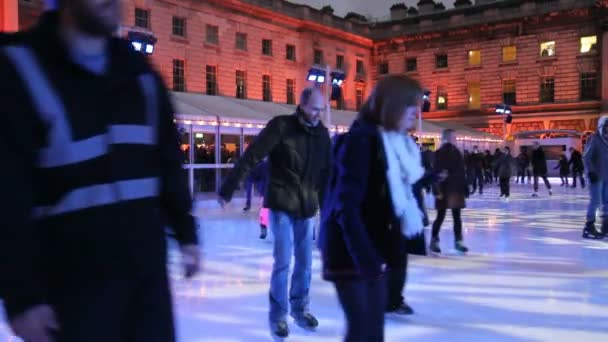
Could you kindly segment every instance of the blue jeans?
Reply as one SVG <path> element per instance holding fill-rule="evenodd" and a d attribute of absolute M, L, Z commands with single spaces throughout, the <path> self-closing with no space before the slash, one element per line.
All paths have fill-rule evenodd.
<path fill-rule="evenodd" d="M 308 311 L 311 276 L 314 218 L 302 219 L 297 219 L 284 212 L 270 210 L 270 227 L 274 236 L 274 261 L 270 289 L 270 308 L 269 319 L 272 324 L 285 319 L 288 313 L 288 301 L 291 307 L 291 316 L 299 317 Z M 291 288 L 288 296 L 288 280 L 292 250 L 295 257 L 295 264 L 291 280 Z"/>
<path fill-rule="evenodd" d="M 587 222 L 595 222 L 596 214 L 597 210 L 602 206 L 602 210 L 604 219 L 608 219 L 608 180 L 601 180 L 597 182 L 589 184 L 590 196 L 590 201 L 588 206 L 587 217 Z"/>

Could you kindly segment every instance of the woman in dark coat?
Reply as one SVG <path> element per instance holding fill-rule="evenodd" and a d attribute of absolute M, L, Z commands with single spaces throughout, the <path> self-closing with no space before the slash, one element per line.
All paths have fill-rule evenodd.
<path fill-rule="evenodd" d="M 463 245 L 463 241 L 461 211 L 466 206 L 465 202 L 469 194 L 468 187 L 466 179 L 464 159 L 462 154 L 455 145 L 456 139 L 454 130 L 450 129 L 446 129 L 442 133 L 443 146 L 436 152 L 435 169 L 438 174 L 447 170 L 447 178 L 435 187 L 435 195 L 436 201 L 437 217 L 433 225 L 430 250 L 435 253 L 442 253 L 439 244 L 439 233 L 446 214 L 448 209 L 452 210 L 454 223 L 455 247 L 459 252 L 466 253 L 469 249 Z"/>
<path fill-rule="evenodd" d="M 418 82 L 405 76 L 390 76 L 380 81 L 348 132 L 336 139 L 334 147 L 334 169 L 328 185 L 329 189 L 323 207 L 319 241 L 322 257 L 324 279 L 334 283 L 347 321 L 347 330 L 345 341 L 379 342 L 384 340 L 384 316 L 387 305 L 387 279 L 392 277 L 391 268 L 398 264 L 402 264 L 399 269 L 405 271 L 407 261 L 404 244 L 405 215 L 397 215 L 397 208 L 402 208 L 404 203 L 394 203 L 395 178 L 393 171 L 399 168 L 388 167 L 395 159 L 395 154 L 388 154 L 404 148 L 410 158 L 400 159 L 400 162 L 415 164 L 402 169 L 401 189 L 408 199 L 403 199 L 416 209 L 406 212 L 409 219 L 415 220 L 422 234 L 422 216 L 413 197 L 412 187 L 424 174 L 418 147 L 405 132 L 415 126 L 416 116 L 420 111 L 422 90 Z M 386 145 L 388 135 L 402 142 L 403 146 Z M 405 274 L 401 274 L 401 284 L 405 279 Z M 413 167 L 417 172 L 408 172 Z"/>

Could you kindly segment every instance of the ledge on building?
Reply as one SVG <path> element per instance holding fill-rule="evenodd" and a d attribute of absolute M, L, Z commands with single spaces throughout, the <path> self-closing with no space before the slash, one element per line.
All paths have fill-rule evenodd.
<path fill-rule="evenodd" d="M 189 42 L 188 38 L 183 37 L 179 36 L 171 35 L 170 38 L 171 41 L 184 44 L 189 44 Z"/>

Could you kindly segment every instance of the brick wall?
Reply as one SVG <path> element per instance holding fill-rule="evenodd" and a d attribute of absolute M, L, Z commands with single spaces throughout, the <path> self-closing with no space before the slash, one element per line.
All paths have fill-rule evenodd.
<path fill-rule="evenodd" d="M 355 88 L 354 84 L 356 59 L 361 56 L 365 63 L 369 65 L 370 47 L 353 44 L 348 41 L 312 31 L 295 23 L 291 26 L 282 24 L 245 14 L 232 12 L 222 8 L 204 3 L 176 2 L 173 4 L 157 1 L 150 8 L 145 1 L 127 0 L 125 4 L 125 12 L 124 24 L 130 26 L 134 25 L 134 10 L 136 6 L 150 9 L 151 29 L 158 39 L 155 52 L 152 59 L 164 77 L 170 88 L 172 83 L 172 59 L 182 59 L 186 60 L 186 86 L 188 92 L 206 93 L 206 65 L 217 66 L 219 95 L 236 96 L 236 70 L 245 70 L 247 79 L 246 93 L 248 99 L 262 100 L 262 75 L 270 75 L 272 82 L 272 101 L 283 103 L 287 102 L 286 87 L 286 79 L 295 79 L 296 101 L 301 90 L 313 84 L 306 80 L 307 73 L 313 62 L 313 49 L 323 50 L 325 60 L 334 69 L 337 53 L 345 56 L 347 78 L 343 88 L 346 107 L 352 110 L 355 106 Z M 172 37 L 172 16 L 186 17 L 187 21 L 187 39 Z M 219 26 L 219 44 L 215 46 L 206 43 L 206 25 Z M 235 37 L 237 32 L 247 33 L 247 52 L 235 49 Z M 262 39 L 272 39 L 272 57 L 262 55 Z M 296 45 L 296 62 L 286 60 L 286 44 Z"/>

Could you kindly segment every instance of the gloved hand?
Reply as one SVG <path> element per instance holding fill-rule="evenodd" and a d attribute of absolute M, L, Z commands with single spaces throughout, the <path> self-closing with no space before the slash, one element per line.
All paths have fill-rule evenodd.
<path fill-rule="evenodd" d="M 588 176 L 589 178 L 590 183 L 594 184 L 598 182 L 599 181 L 599 177 L 597 173 L 593 172 L 589 172 Z"/>

